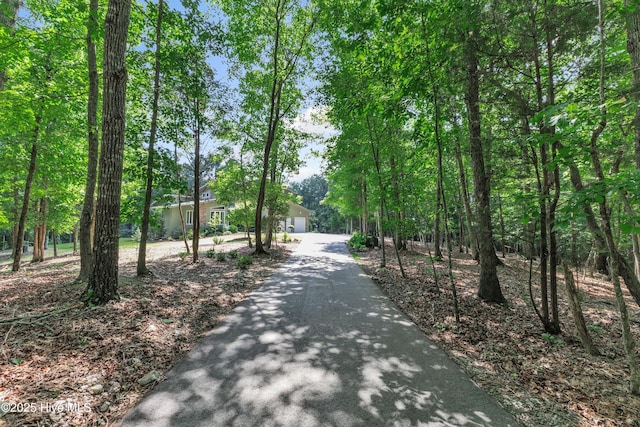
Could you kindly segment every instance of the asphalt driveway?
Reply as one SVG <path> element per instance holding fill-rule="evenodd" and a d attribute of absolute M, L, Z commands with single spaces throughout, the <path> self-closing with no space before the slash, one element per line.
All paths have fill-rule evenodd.
<path fill-rule="evenodd" d="M 143 426 L 446 426 L 509 426 L 518 424 L 489 395 L 477 388 L 458 367 L 385 297 L 348 254 L 345 243 L 347 236 L 304 234 L 300 245 L 290 260 L 213 330 L 179 363 L 167 375 L 167 379 L 161 383 L 134 408 L 121 423 L 122 427 Z"/>

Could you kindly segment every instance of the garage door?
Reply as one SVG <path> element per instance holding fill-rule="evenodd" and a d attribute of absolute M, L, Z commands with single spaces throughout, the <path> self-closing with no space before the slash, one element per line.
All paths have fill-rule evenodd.
<path fill-rule="evenodd" d="M 297 233 L 302 233 L 306 232 L 306 218 L 304 217 L 294 217 L 294 231 Z"/>

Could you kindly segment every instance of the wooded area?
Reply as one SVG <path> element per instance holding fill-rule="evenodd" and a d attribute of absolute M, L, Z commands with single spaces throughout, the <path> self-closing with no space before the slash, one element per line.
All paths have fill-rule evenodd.
<path fill-rule="evenodd" d="M 433 261 L 450 260 L 454 251 L 467 253 L 480 264 L 476 293 L 481 302 L 509 305 L 497 274 L 506 254 L 516 254 L 529 262 L 528 294 L 542 331 L 553 336 L 564 332 L 558 300 L 568 270 L 586 269 L 607 276 L 615 293 L 631 395 L 640 395 L 640 367 L 636 342 L 640 286 L 640 3 L 635 0 L 435 0 L 431 1 L 281 0 L 255 1 L 227 0 L 164 2 L 37 0 L 0 0 L 0 227 L 2 250 L 10 247 L 14 273 L 24 267 L 23 249 L 33 245 L 33 262 L 41 262 L 49 240 L 54 246 L 62 234 L 79 243 L 81 268 L 76 280 L 87 287 L 79 299 L 92 306 L 119 299 L 118 240 L 122 224 L 132 224 L 141 229 L 136 275 L 148 275 L 146 237 L 163 227 L 155 208 L 190 199 L 197 213 L 202 186 L 210 185 L 220 203 L 235 205 L 232 222 L 255 232 L 249 243 L 256 254 L 267 253 L 293 190 L 314 213 L 317 231 L 359 233 L 359 245 L 380 247 L 380 269 L 394 263 L 405 277 L 403 258 L 414 241 L 431 244 Z M 292 125 L 302 110 L 313 105 L 338 132 L 324 142 L 325 176 L 294 184 L 287 181 L 304 163 L 300 150 L 318 139 Z M 198 219 L 188 231 L 182 218 L 181 238 L 194 264 L 200 259 Z M 449 263 L 447 276 L 457 320 L 456 280 Z M 573 294 L 573 314 L 580 326 L 580 297 Z M 579 329 L 588 349 L 588 330 Z"/>

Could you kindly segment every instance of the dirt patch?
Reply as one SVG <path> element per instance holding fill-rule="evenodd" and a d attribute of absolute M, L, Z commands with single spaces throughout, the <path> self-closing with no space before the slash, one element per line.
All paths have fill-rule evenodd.
<path fill-rule="evenodd" d="M 136 249 L 121 251 L 119 287 L 122 300 L 103 306 L 87 308 L 77 302 L 85 286 L 72 283 L 79 270 L 79 258 L 74 256 L 52 259 L 36 265 L 27 265 L 20 273 L 11 273 L 6 266 L 0 273 L 0 426 L 72 426 L 113 425 L 162 378 L 165 373 L 234 307 L 244 299 L 287 259 L 296 243 L 291 243 L 272 249 L 269 256 L 253 257 L 253 263 L 246 269 L 238 268 L 231 252 L 236 251 L 239 257 L 251 253 L 245 242 L 230 242 L 215 246 L 215 253 L 226 252 L 224 261 L 204 256 L 207 250 L 212 248 L 211 239 L 203 239 L 200 262 L 192 264 L 188 258 L 182 259 L 177 254 L 185 249 L 179 242 L 149 248 L 148 265 L 154 275 L 141 278 L 135 278 Z"/>
<path fill-rule="evenodd" d="M 478 385 L 492 395 L 525 426 L 640 426 L 640 397 L 630 395 L 628 386 L 629 370 L 624 352 L 618 313 L 612 284 L 602 276 L 579 273 L 576 277 L 582 298 L 585 317 L 594 341 L 602 356 L 596 357 L 588 355 L 581 346 L 575 328 L 564 289 L 563 276 L 559 278 L 559 298 L 562 333 L 557 336 L 546 335 L 532 308 L 528 288 L 529 262 L 516 256 L 508 256 L 498 271 L 503 292 L 509 303 L 509 308 L 483 303 L 476 296 L 480 267 L 466 254 L 454 253 L 452 270 L 457 291 L 461 322 L 456 324 L 452 308 L 452 298 L 445 260 L 435 262 L 435 276 L 426 248 L 415 244 L 412 250 L 401 252 L 408 278 L 402 278 L 391 247 L 387 248 L 387 268 L 380 269 L 381 250 L 373 250 L 358 253 L 356 257 L 363 268 L 392 300 L 403 311 L 462 367 Z M 632 331 L 636 341 L 640 340 L 640 310 L 629 294 L 625 295 L 633 322 Z M 537 263 L 533 268 L 533 289 L 538 289 Z"/>

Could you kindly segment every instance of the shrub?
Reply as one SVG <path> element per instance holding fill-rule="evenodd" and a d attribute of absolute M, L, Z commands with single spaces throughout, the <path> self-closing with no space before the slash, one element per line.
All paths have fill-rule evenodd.
<path fill-rule="evenodd" d="M 193 230 L 191 229 L 187 231 L 187 238 L 188 240 L 192 240 L 193 238 Z"/>
<path fill-rule="evenodd" d="M 363 234 L 359 232 L 354 232 L 348 243 L 354 250 L 358 251 L 364 249 L 366 246 L 367 241 L 367 237 Z"/>
<path fill-rule="evenodd" d="M 292 240 L 288 233 L 285 231 L 283 234 L 282 238 L 282 242 L 285 243 L 291 242 Z"/>
<path fill-rule="evenodd" d="M 206 251 L 205 256 L 209 258 L 213 258 L 215 254 L 215 248 L 211 248 Z"/>
<path fill-rule="evenodd" d="M 294 224 L 293 226 L 292 224 L 288 226 L 288 228 L 290 232 L 294 232 L 295 229 Z"/>
<path fill-rule="evenodd" d="M 237 259 L 238 257 L 238 251 L 234 249 L 234 250 L 229 251 L 229 253 L 228 254 L 231 259 Z"/>
<path fill-rule="evenodd" d="M 224 242 L 224 238 L 223 238 L 220 236 L 214 236 L 212 240 L 214 245 L 216 245 L 220 244 Z"/>
<path fill-rule="evenodd" d="M 178 255 L 181 259 L 182 260 L 183 260 L 190 255 L 188 254 L 190 253 L 182 251 L 184 252 L 179 252 Z"/>
<path fill-rule="evenodd" d="M 238 231 L 238 226 L 234 225 L 230 225 L 229 227 L 229 231 L 232 233 L 237 233 Z"/>
<path fill-rule="evenodd" d="M 236 262 L 236 266 L 241 269 L 247 269 L 249 265 L 253 264 L 253 259 L 251 256 L 243 255 L 238 258 Z"/>
<path fill-rule="evenodd" d="M 131 236 L 132 240 L 136 242 L 140 242 L 141 240 L 141 230 L 136 226 Z"/>
<path fill-rule="evenodd" d="M 226 253 L 224 252 L 220 252 L 216 253 L 216 260 L 220 262 L 222 262 L 226 260 Z"/>
<path fill-rule="evenodd" d="M 232 231 L 226 230 L 228 231 L 224 231 L 222 234 L 225 236 L 233 234 L 230 232 Z"/>

